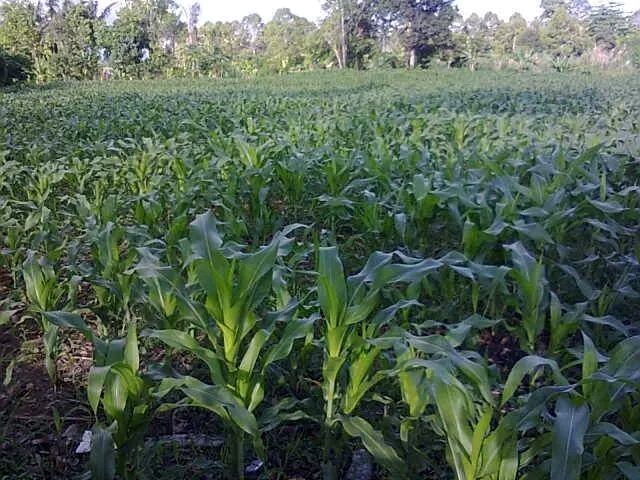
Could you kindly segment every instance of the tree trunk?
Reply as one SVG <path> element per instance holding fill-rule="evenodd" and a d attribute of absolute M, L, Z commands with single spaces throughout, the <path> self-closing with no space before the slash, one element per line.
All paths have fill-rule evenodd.
<path fill-rule="evenodd" d="M 338 46 L 333 46 L 332 48 L 338 64 L 338 67 L 341 69 L 345 68 L 344 67 L 342 62 L 342 58 L 339 47 Z"/>
<path fill-rule="evenodd" d="M 340 3 L 341 27 L 341 56 L 342 54 L 341 68 L 346 68 L 347 60 L 347 45 L 345 25 L 344 9 L 344 5 L 342 1 Z"/>
<path fill-rule="evenodd" d="M 417 59 L 416 56 L 416 52 L 415 48 L 410 49 L 409 66 L 410 69 L 414 69 L 416 67 L 416 63 Z"/>

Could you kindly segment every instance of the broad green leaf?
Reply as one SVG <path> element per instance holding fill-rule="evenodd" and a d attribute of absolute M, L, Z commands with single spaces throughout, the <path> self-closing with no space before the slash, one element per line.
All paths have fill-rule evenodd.
<path fill-rule="evenodd" d="M 88 378 L 87 393 L 89 405 L 90 405 L 95 415 L 97 416 L 98 407 L 102 394 L 106 380 L 112 366 L 93 366 L 90 370 Z"/>
<path fill-rule="evenodd" d="M 392 447 L 386 443 L 382 434 L 376 430 L 365 420 L 359 417 L 347 416 L 341 416 L 336 419 L 342 424 L 345 431 L 349 436 L 360 438 L 364 446 L 377 461 L 396 472 L 401 473 L 406 471 L 406 467 L 404 463 Z"/>
<path fill-rule="evenodd" d="M 594 344 L 590 337 L 583 331 L 582 333 L 583 339 L 584 349 L 582 361 L 582 380 L 587 379 L 594 373 L 595 373 L 598 367 L 598 353 Z M 583 382 L 582 388 L 585 395 L 588 399 L 593 386 L 590 382 Z"/>
<path fill-rule="evenodd" d="M 192 336 L 183 331 L 166 329 L 168 330 L 145 330 L 140 334 L 144 337 L 155 338 L 160 340 L 169 346 L 176 349 L 185 350 L 196 356 L 208 366 L 212 380 L 219 385 L 223 385 L 226 383 L 221 364 L 225 360 L 222 356 L 212 349 L 202 347 Z"/>
<path fill-rule="evenodd" d="M 582 466 L 582 458 L 584 451 L 584 437 L 589 426 L 589 407 L 582 402 L 576 403 L 566 396 L 562 396 L 557 401 L 555 410 L 556 416 L 553 429 L 551 472 L 550 480 L 578 480 L 581 474 Z"/>
<path fill-rule="evenodd" d="M 318 298 L 329 329 L 338 327 L 342 321 L 343 313 L 346 309 L 348 304 L 347 289 L 345 280 L 343 267 L 336 247 L 321 247 L 318 251 Z M 331 352 L 331 355 L 337 354 L 339 352 Z"/>
<path fill-rule="evenodd" d="M 615 464 L 628 480 L 640 480 L 640 466 L 634 465 L 628 462 L 619 462 Z"/>
<path fill-rule="evenodd" d="M 567 385 L 568 382 L 561 372 L 557 363 L 553 360 L 537 356 L 526 356 L 518 361 L 511 370 L 505 383 L 503 390 L 501 402 L 501 406 L 504 406 L 511 398 L 521 383 L 524 377 L 533 373 L 541 367 L 547 366 L 551 368 L 553 375 L 554 381 L 562 385 Z"/>
<path fill-rule="evenodd" d="M 137 372 L 139 369 L 139 362 L 140 364 L 138 345 L 137 331 L 135 325 L 131 324 L 128 328 L 125 347 L 124 352 L 124 362 L 130 367 L 133 372 Z"/>
<path fill-rule="evenodd" d="M 188 376 L 184 386 L 179 387 L 188 397 L 192 399 L 195 405 L 208 409 L 220 416 L 224 420 L 230 420 L 234 424 L 252 437 L 259 438 L 259 431 L 257 421 L 253 414 L 243 405 L 241 400 L 225 387 L 216 385 L 208 385 Z"/>
<path fill-rule="evenodd" d="M 263 364 L 263 372 L 272 363 L 286 358 L 291 352 L 295 341 L 299 339 L 304 338 L 312 331 L 316 318 L 312 316 L 305 318 L 289 320 L 280 340 L 267 351 Z"/>
<path fill-rule="evenodd" d="M 600 422 L 590 427 L 586 434 L 586 437 L 590 437 L 594 439 L 600 439 L 604 436 L 608 436 L 620 444 L 625 446 L 634 445 L 638 445 L 640 441 L 615 425 L 607 422 Z"/>
<path fill-rule="evenodd" d="M 97 426 L 92 429 L 90 461 L 91 473 L 92 480 L 113 480 L 116 475 L 116 457 L 115 446 L 110 432 L 103 427 Z"/>

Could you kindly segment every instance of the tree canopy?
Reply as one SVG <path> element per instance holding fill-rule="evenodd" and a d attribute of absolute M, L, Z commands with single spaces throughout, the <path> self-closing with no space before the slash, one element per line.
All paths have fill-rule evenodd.
<path fill-rule="evenodd" d="M 454 0 L 325 0 L 323 20 L 315 23 L 285 8 L 279 9 L 268 21 L 255 14 L 230 22 L 201 22 L 199 2 L 181 6 L 173 0 L 127 0 L 115 11 L 115 3 L 99 10 L 97 0 L 6 0 L 0 4 L 0 64 L 6 83 L 29 78 L 35 82 L 98 78 L 106 71 L 122 79 L 150 76 L 203 76 L 254 75 L 262 72 L 281 73 L 322 68 L 426 67 L 435 62 L 448 67 L 533 69 L 538 68 L 564 69 L 582 65 L 614 68 L 640 67 L 640 12 L 625 12 L 617 2 L 592 7 L 587 0 L 541 0 L 542 16 L 529 22 L 517 12 L 510 19 L 500 19 L 494 12 L 462 18 Z"/>

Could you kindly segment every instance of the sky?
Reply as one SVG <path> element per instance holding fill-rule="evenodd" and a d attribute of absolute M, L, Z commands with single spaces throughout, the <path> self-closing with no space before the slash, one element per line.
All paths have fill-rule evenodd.
<path fill-rule="evenodd" d="M 264 21 L 269 21 L 278 8 L 287 7 L 295 14 L 316 21 L 324 15 L 321 6 L 324 0 L 199 0 L 202 9 L 201 22 L 210 21 L 225 21 L 240 20 L 246 15 L 253 13 L 258 13 Z M 454 0 L 456 4 L 465 18 L 474 12 L 481 14 L 491 11 L 506 21 L 514 12 L 518 11 L 530 21 L 540 14 L 539 5 L 541 0 Z M 640 0 L 621 0 L 627 10 L 632 13 L 640 8 Z M 178 0 L 180 4 L 188 6 L 195 0 Z M 592 0 L 590 4 L 607 3 L 603 1 Z M 100 0 L 101 5 L 111 3 L 107 0 Z"/>

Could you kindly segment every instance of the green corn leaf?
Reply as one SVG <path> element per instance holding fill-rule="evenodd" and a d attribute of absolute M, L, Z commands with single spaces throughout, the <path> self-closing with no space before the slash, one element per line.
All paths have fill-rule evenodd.
<path fill-rule="evenodd" d="M 311 316 L 306 318 L 296 319 L 289 320 L 285 328 L 279 341 L 268 350 L 263 361 L 263 373 L 270 364 L 285 358 L 291 353 L 295 341 L 306 337 L 313 329 L 316 317 Z"/>
<path fill-rule="evenodd" d="M 635 438 L 615 425 L 607 422 L 600 422 L 590 427 L 585 436 L 595 440 L 601 439 L 603 436 L 607 436 L 611 438 L 621 445 L 627 446 L 640 444 L 640 440 Z"/>
<path fill-rule="evenodd" d="M 125 380 L 122 376 L 116 375 L 111 375 L 111 370 L 106 382 L 105 381 L 102 404 L 108 417 L 116 419 L 119 423 L 125 424 L 124 414 L 129 396 L 129 390 Z"/>
<path fill-rule="evenodd" d="M 439 260 L 431 259 L 426 259 L 417 263 L 409 264 L 391 264 L 380 270 L 375 282 L 374 287 L 380 288 L 383 285 L 393 283 L 408 283 L 410 284 L 421 281 L 430 273 L 437 270 L 445 264 Z"/>
<path fill-rule="evenodd" d="M 97 426 L 92 429 L 90 463 L 92 480 L 113 480 L 116 475 L 116 456 L 115 445 L 111 433 L 103 427 Z"/>
<path fill-rule="evenodd" d="M 362 351 L 356 358 L 351 360 L 349 368 L 349 380 L 346 389 L 344 399 L 344 410 L 347 415 L 353 412 L 367 391 L 380 381 L 384 376 L 384 372 L 376 372 L 375 378 L 370 378 L 371 368 L 380 351 L 378 348 L 370 348 L 369 351 Z"/>
<path fill-rule="evenodd" d="M 584 452 L 584 437 L 589 426 L 589 407 L 583 403 L 576 403 L 566 396 L 562 396 L 558 399 L 555 410 L 556 414 L 553 431 L 551 471 L 550 480 L 578 480 L 581 474 L 582 466 L 582 456 Z"/>
<path fill-rule="evenodd" d="M 400 384 L 403 401 L 409 406 L 409 413 L 411 417 L 418 417 L 422 415 L 431 400 L 429 392 L 429 382 L 424 371 L 419 369 L 405 370 L 398 373 L 398 379 Z"/>
<path fill-rule="evenodd" d="M 634 465 L 628 462 L 619 462 L 615 464 L 618 468 L 628 480 L 640 480 L 640 466 Z"/>
<path fill-rule="evenodd" d="M 620 378 L 628 378 L 636 380 L 640 377 L 640 336 L 635 336 L 621 341 L 614 349 L 611 353 L 609 362 L 607 366 L 607 371 L 613 375 Z"/>
<path fill-rule="evenodd" d="M 525 223 L 521 221 L 517 221 L 510 227 L 535 241 L 538 241 L 550 244 L 553 244 L 554 242 L 550 235 L 546 231 L 543 227 L 536 223 Z"/>
<path fill-rule="evenodd" d="M 585 322 L 592 323 L 599 325 L 605 325 L 611 327 L 626 336 L 630 335 L 629 334 L 629 328 L 623 324 L 620 320 L 615 317 L 608 315 L 601 317 L 594 317 L 588 314 L 584 314 L 583 319 Z"/>
<path fill-rule="evenodd" d="M 485 441 L 491 427 L 491 420 L 493 416 L 493 409 L 488 406 L 481 415 L 473 431 L 471 454 L 471 465 L 474 478 L 481 467 L 482 452 L 483 453 Z"/>
<path fill-rule="evenodd" d="M 353 293 L 365 283 L 374 283 L 377 287 L 378 283 L 378 278 L 381 274 L 385 266 L 390 264 L 393 259 L 393 254 L 378 252 L 374 252 L 369 257 L 365 265 L 360 272 L 348 278 L 348 285 Z"/>
<path fill-rule="evenodd" d="M 566 386 L 568 382 L 561 372 L 557 363 L 553 360 L 537 356 L 526 356 L 518 361 L 511 370 L 503 389 L 501 404 L 502 407 L 509 401 L 521 383 L 525 375 L 531 374 L 539 368 L 547 366 L 551 368 L 555 382 Z"/>
<path fill-rule="evenodd" d="M 377 292 L 373 292 L 362 299 L 357 300 L 351 299 L 353 304 L 348 307 L 345 313 L 343 320 L 344 325 L 353 325 L 364 321 L 374 310 L 378 302 L 378 296 Z"/>
<path fill-rule="evenodd" d="M 598 352 L 591 338 L 583 331 L 582 333 L 584 346 L 584 349 L 582 361 L 582 380 L 587 379 L 594 373 L 595 373 L 598 367 Z M 582 388 L 585 396 L 588 398 L 594 386 L 589 382 L 583 382 Z"/>
<path fill-rule="evenodd" d="M 190 225 L 191 238 L 194 251 L 200 259 L 207 259 L 212 257 L 214 251 L 218 250 L 223 244 L 222 238 L 218 231 L 217 226 L 218 222 L 210 211 L 199 215 L 196 218 Z"/>
<path fill-rule="evenodd" d="M 458 472 L 467 471 L 462 465 L 470 459 L 472 452 L 473 433 L 470 427 L 470 421 L 474 417 L 472 401 L 468 393 L 464 388 L 442 381 L 437 376 L 432 381 L 432 395 L 447 436 L 447 440 L 454 458 L 454 463 Z"/>
<path fill-rule="evenodd" d="M 44 312 L 45 317 L 52 323 L 60 327 L 65 327 L 77 330 L 84 334 L 89 341 L 93 340 L 94 335 L 90 328 L 86 324 L 83 318 L 79 315 L 74 313 L 61 311 L 52 311 L 50 312 Z"/>
<path fill-rule="evenodd" d="M 501 459 L 498 480 L 516 480 L 518 477 L 519 463 L 518 446 L 516 441 L 512 441 L 503 445 L 501 449 Z"/>
<path fill-rule="evenodd" d="M 124 351 L 124 362 L 130 367 L 133 372 L 137 372 L 139 369 L 139 361 L 140 363 L 138 345 L 137 331 L 135 325 L 131 324 L 128 329 Z"/>
<path fill-rule="evenodd" d="M 453 363 L 465 376 L 481 394 L 486 403 L 491 405 L 494 401 L 486 367 L 470 360 L 452 349 L 450 354 L 451 360 Z"/>
<path fill-rule="evenodd" d="M 359 417 L 347 416 L 341 416 L 336 418 L 342 425 L 345 431 L 349 436 L 360 438 L 364 446 L 376 460 L 391 470 L 402 474 L 406 471 L 406 467 L 404 463 L 393 448 L 386 443 L 382 434 L 376 430 L 365 420 Z"/>
<path fill-rule="evenodd" d="M 259 251 L 247 256 L 243 257 L 239 264 L 238 283 L 236 294 L 239 299 L 246 299 L 249 306 L 248 308 L 252 308 L 262 301 L 271 287 L 271 276 L 269 275 L 272 271 L 278 254 L 278 249 L 281 239 L 280 234 L 276 234 L 270 244 Z"/>
<path fill-rule="evenodd" d="M 236 426 L 251 436 L 257 438 L 259 437 L 259 430 L 256 418 L 230 390 L 223 386 L 215 385 L 208 385 L 191 377 L 186 377 L 181 390 L 193 401 L 195 405 L 208 409 L 220 416 L 223 420 L 230 421 Z"/>
<path fill-rule="evenodd" d="M 264 329 L 257 331 L 252 338 L 240 363 L 239 369 L 249 374 L 252 372 L 263 347 L 271 335 L 272 332 Z"/>
<path fill-rule="evenodd" d="M 221 362 L 225 360 L 223 356 L 210 349 L 202 347 L 192 336 L 183 331 L 166 329 L 168 330 L 145 330 L 140 334 L 145 337 L 154 338 L 158 339 L 173 348 L 187 351 L 194 355 L 205 363 L 209 368 L 210 374 L 213 382 L 219 385 L 226 384 Z"/>
<path fill-rule="evenodd" d="M 329 329 L 338 327 L 342 322 L 343 315 L 348 303 L 347 290 L 342 263 L 339 257 L 337 247 L 321 247 L 318 252 L 318 298 Z M 331 352 L 331 356 L 339 354 L 339 352 Z"/>
<path fill-rule="evenodd" d="M 88 378 L 87 391 L 89 404 L 96 416 L 99 404 L 107 377 L 112 366 L 101 366 L 103 367 L 93 366 L 90 370 Z"/>

